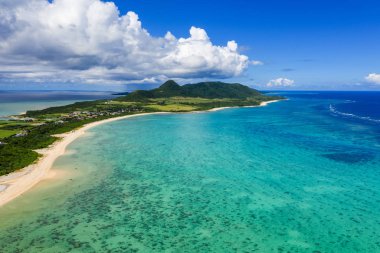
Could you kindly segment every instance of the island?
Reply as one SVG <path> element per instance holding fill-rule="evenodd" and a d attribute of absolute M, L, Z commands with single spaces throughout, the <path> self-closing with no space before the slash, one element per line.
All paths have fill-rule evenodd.
<path fill-rule="evenodd" d="M 174 80 L 169 80 L 156 89 L 150 90 L 139 90 L 115 97 L 114 99 L 80 102 L 64 106 L 55 107 L 34 111 L 28 111 L 24 114 L 11 117 L 9 121 L 0 121 L 0 177 L 0 185 L 3 189 L 0 193 L 0 205 L 21 194 L 43 178 L 44 174 L 52 165 L 55 159 L 64 153 L 66 146 L 88 129 L 98 124 L 140 115 L 155 113 L 181 113 L 214 110 L 232 107 L 261 106 L 270 102 L 285 99 L 279 96 L 269 96 L 247 86 L 236 83 L 232 84 L 220 82 L 204 82 L 193 84 L 179 85 Z M 16 179 L 25 177 L 22 189 L 9 193 L 9 196 L 3 196 L 7 188 L 13 185 Z M 45 159 L 49 153 L 51 159 Z"/>

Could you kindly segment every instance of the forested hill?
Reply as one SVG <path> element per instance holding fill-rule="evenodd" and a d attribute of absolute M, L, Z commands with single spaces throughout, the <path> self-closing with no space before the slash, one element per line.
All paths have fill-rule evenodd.
<path fill-rule="evenodd" d="M 180 97 L 193 97 L 213 99 L 221 98 L 240 99 L 255 98 L 262 97 L 266 97 L 258 91 L 238 83 L 210 82 L 204 82 L 193 84 L 188 84 L 181 86 L 171 79 L 163 84 L 158 88 L 151 90 L 147 91 L 143 90 L 138 90 L 131 93 L 124 97 L 118 98 L 121 100 L 139 100 L 157 98 Z"/>

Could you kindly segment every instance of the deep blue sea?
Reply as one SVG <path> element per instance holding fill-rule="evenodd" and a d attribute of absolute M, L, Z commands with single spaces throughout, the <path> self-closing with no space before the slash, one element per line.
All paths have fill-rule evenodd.
<path fill-rule="evenodd" d="M 31 191 L 0 209 L 0 248 L 2 252 L 241 252 L 380 253 L 380 153 L 379 92 L 285 92 L 289 100 L 255 108 L 235 108 L 214 112 L 142 116 L 98 126 L 70 145 L 66 155 L 57 160 L 52 171 L 55 176 L 43 181 Z"/>
<path fill-rule="evenodd" d="M 343 118 L 355 120 L 355 118 L 359 122 L 363 122 L 363 121 L 375 123 L 380 123 L 380 92 L 355 92 L 313 92 L 309 93 L 301 92 L 297 92 L 289 93 L 288 96 L 291 97 L 309 99 L 318 99 L 331 100 L 329 107 L 330 112 L 334 115 L 338 115 Z"/>
<path fill-rule="evenodd" d="M 75 102 L 92 100 L 109 98 L 112 97 L 111 92 L 83 91 L 0 91 L 0 119 L 6 119 L 6 116 L 15 115 L 26 112 L 28 110 L 37 110 L 44 109 L 49 107 L 67 105 Z"/>

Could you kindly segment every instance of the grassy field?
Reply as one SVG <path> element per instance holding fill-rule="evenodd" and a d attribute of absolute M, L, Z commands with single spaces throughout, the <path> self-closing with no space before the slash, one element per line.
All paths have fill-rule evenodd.
<path fill-rule="evenodd" d="M 8 137 L 18 133 L 18 131 L 16 130 L 4 130 L 0 128 L 0 139 Z"/>
<path fill-rule="evenodd" d="M 33 126 L 29 123 L 27 123 L 19 121 L 0 121 L 0 140 L 4 138 L 6 138 L 16 134 L 19 133 L 24 130 L 31 129 Z"/>
<path fill-rule="evenodd" d="M 167 112 L 187 112 L 194 111 L 195 109 L 194 107 L 185 105 L 176 105 L 172 104 L 174 105 L 150 105 L 146 106 L 146 108 L 158 111 Z"/>
<path fill-rule="evenodd" d="M 160 111 L 173 112 L 187 112 L 201 110 L 206 110 L 218 107 L 239 106 L 258 105 L 263 101 L 256 99 L 249 99 L 245 100 L 237 99 L 231 99 L 227 98 L 221 99 L 196 98 L 186 97 L 172 97 L 170 98 L 159 98 L 149 99 L 145 101 L 146 105 L 143 107 L 147 108 Z"/>

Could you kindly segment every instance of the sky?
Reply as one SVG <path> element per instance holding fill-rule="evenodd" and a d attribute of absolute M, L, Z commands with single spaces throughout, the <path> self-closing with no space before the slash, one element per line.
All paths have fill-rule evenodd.
<path fill-rule="evenodd" d="M 339 1 L 315 0 L 292 1 L 288 0 L 236 0 L 232 1 L 176 0 L 117 0 L 111 1 L 89 0 L 0 0 L 0 89 L 91 89 L 118 90 L 154 87 L 168 79 L 173 79 L 182 84 L 207 80 L 238 82 L 263 90 L 380 90 L 380 2 L 371 0 L 344 0 Z"/>

